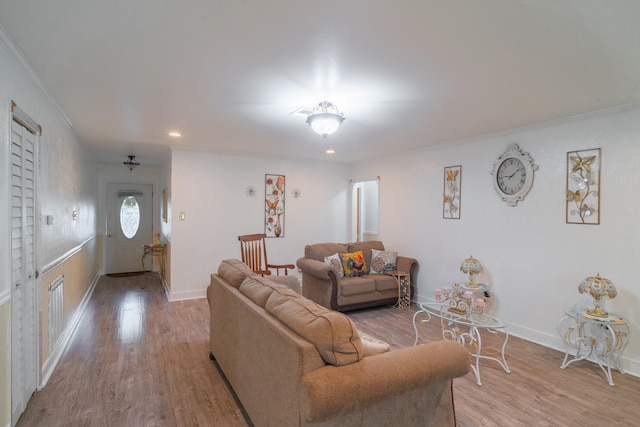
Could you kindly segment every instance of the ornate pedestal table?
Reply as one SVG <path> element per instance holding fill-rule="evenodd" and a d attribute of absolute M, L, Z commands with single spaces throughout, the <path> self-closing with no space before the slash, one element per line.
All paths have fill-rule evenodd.
<path fill-rule="evenodd" d="M 486 314 L 471 310 L 461 313 L 457 310 L 451 312 L 447 304 L 433 303 L 421 303 L 413 318 L 415 337 L 414 345 L 417 345 L 419 339 L 418 322 L 419 317 L 427 317 L 421 322 L 428 322 L 433 318 L 440 319 L 443 339 L 455 341 L 463 345 L 469 352 L 475 362 L 470 365 L 476 377 L 476 384 L 482 385 L 480 374 L 480 360 L 485 359 L 494 361 L 501 365 L 506 373 L 511 372 L 505 357 L 505 351 L 509 336 L 506 322 Z M 500 344 L 498 348 L 491 354 L 488 347 L 483 348 L 482 334 L 487 338 L 487 334 L 497 339 Z"/>
<path fill-rule="evenodd" d="M 566 353 L 560 369 L 564 369 L 573 362 L 586 359 L 596 362 L 603 371 L 610 386 L 614 386 L 611 370 L 612 366 L 624 374 L 621 364 L 621 357 L 628 343 L 630 329 L 627 320 L 621 316 L 610 314 L 606 317 L 598 317 L 590 315 L 585 309 L 569 309 L 565 311 L 566 316 L 560 320 L 558 329 L 565 346 Z M 572 353 L 574 358 L 569 359 Z"/>

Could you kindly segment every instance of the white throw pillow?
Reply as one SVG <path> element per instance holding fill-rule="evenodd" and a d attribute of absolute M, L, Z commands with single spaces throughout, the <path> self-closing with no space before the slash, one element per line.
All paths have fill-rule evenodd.
<path fill-rule="evenodd" d="M 336 253 L 332 255 L 324 258 L 324 261 L 335 269 L 339 278 L 344 277 L 344 271 L 341 260 L 338 253 Z"/>
<path fill-rule="evenodd" d="M 390 271 L 393 271 L 397 269 L 396 261 L 397 259 L 397 251 L 383 251 L 372 249 L 372 258 L 370 270 L 372 274 L 384 274 Z"/>

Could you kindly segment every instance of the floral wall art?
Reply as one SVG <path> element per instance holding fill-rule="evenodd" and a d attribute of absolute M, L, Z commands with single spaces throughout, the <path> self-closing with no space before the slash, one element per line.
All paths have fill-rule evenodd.
<path fill-rule="evenodd" d="M 567 178 L 566 201 L 566 222 L 576 224 L 599 224 L 600 220 L 600 173 L 601 151 L 599 148 L 587 150 L 567 152 Z"/>
<path fill-rule="evenodd" d="M 265 231 L 266 237 L 284 237 L 285 202 L 285 175 L 265 174 Z"/>
<path fill-rule="evenodd" d="M 448 219 L 460 219 L 461 198 L 461 171 L 462 167 L 460 165 L 456 166 L 444 167 L 444 182 L 443 205 L 443 218 Z"/>

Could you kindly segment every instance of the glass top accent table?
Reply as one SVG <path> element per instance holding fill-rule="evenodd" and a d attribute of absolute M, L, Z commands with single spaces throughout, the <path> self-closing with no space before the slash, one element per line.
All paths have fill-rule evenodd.
<path fill-rule="evenodd" d="M 564 310 L 566 315 L 559 321 L 558 330 L 565 346 L 565 356 L 560 369 L 564 369 L 573 362 L 585 359 L 595 361 L 603 371 L 610 386 L 614 386 L 611 370 L 612 366 L 617 369 L 620 373 L 625 374 L 620 361 L 628 342 L 630 330 L 627 320 L 621 316 L 610 313 L 605 317 L 599 317 L 591 315 L 584 308 Z"/>
<path fill-rule="evenodd" d="M 418 322 L 428 322 L 432 319 L 440 319 L 442 339 L 458 342 L 466 348 L 474 361 L 471 366 L 476 378 L 477 385 L 482 385 L 480 374 L 480 360 L 485 359 L 494 361 L 501 365 L 506 373 L 512 373 L 505 358 L 505 351 L 509 336 L 507 323 L 495 317 L 482 313 L 470 311 L 463 315 L 449 309 L 448 304 L 434 303 L 421 303 L 418 310 L 413 317 L 413 323 L 415 335 L 414 346 L 419 340 Z M 498 348 L 491 352 L 488 346 L 483 347 L 483 334 L 485 338 L 489 336 L 493 338 L 491 341 L 499 342 Z"/>

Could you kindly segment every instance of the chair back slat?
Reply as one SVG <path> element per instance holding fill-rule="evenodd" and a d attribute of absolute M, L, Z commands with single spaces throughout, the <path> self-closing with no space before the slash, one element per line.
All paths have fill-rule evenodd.
<path fill-rule="evenodd" d="M 262 233 L 263 234 L 254 234 L 239 236 L 238 238 L 240 242 L 242 261 L 251 268 L 254 272 L 262 274 L 269 274 L 267 266 L 268 262 L 267 261 L 265 241 L 266 234 Z"/>

